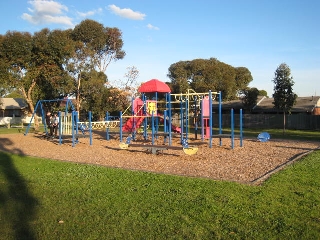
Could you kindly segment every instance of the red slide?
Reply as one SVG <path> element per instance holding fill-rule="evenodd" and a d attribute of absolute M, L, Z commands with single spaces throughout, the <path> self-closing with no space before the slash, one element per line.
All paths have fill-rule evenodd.
<path fill-rule="evenodd" d="M 137 116 L 134 117 L 130 117 L 123 126 L 122 129 L 123 132 L 127 132 L 131 133 L 137 130 L 140 126 L 144 119 L 142 108 L 144 103 L 140 98 L 136 98 L 133 103 L 133 109 Z"/>
<path fill-rule="evenodd" d="M 122 130 L 124 132 L 131 132 L 129 133 L 136 131 L 140 126 L 144 119 L 143 115 L 142 117 L 135 117 L 129 118 L 125 124 L 123 125 Z"/>

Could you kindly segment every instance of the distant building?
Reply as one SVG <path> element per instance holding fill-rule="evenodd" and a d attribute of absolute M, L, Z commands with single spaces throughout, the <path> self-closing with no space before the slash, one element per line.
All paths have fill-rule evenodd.
<path fill-rule="evenodd" d="M 290 114 L 301 114 L 316 115 L 320 115 L 320 97 L 318 96 L 311 96 L 309 97 L 297 97 L 296 102 L 296 103 L 292 108 L 290 112 L 292 113 Z M 262 98 L 256 105 L 252 110 L 252 113 L 273 113 L 282 112 L 276 109 L 275 109 L 273 104 L 274 100 L 273 98 Z"/>
<path fill-rule="evenodd" d="M 20 98 L 0 98 L 0 117 L 23 117 L 25 114 L 25 112 L 28 112 L 28 105 L 26 101 L 24 99 Z"/>
<path fill-rule="evenodd" d="M 245 110 L 246 114 L 252 113 L 253 114 L 272 114 L 281 113 L 281 111 L 275 109 L 273 104 L 274 100 L 273 98 L 268 98 L 263 96 L 259 96 L 256 105 L 250 110 L 245 109 L 241 99 L 235 100 L 222 102 L 222 113 L 229 113 L 230 109 L 234 109 L 236 113 L 241 109 Z M 320 96 L 311 96 L 309 97 L 297 97 L 296 103 L 291 110 L 291 114 L 299 114 L 316 115 L 320 115 Z M 213 106 L 214 109 L 218 107 L 218 103 L 215 102 Z"/>

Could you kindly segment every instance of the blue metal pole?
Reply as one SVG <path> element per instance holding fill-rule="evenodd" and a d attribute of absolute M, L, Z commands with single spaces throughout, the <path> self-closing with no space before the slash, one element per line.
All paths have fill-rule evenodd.
<path fill-rule="evenodd" d="M 185 135 L 187 140 L 188 138 L 188 129 L 189 131 L 188 127 L 189 123 L 188 118 L 189 120 L 189 116 L 188 109 L 189 101 L 186 97 L 185 104 Z"/>
<path fill-rule="evenodd" d="M 78 136 L 79 132 L 79 128 L 78 125 L 79 121 L 78 112 L 76 111 L 74 111 L 75 118 L 74 118 L 75 120 L 74 125 L 74 129 L 73 129 L 75 132 L 75 137 Z M 76 143 L 78 142 L 77 137 L 75 140 L 75 144 Z"/>
<path fill-rule="evenodd" d="M 231 109 L 231 148 L 234 149 L 234 109 Z"/>
<path fill-rule="evenodd" d="M 106 140 L 110 140 L 109 132 L 109 128 L 107 124 L 106 131 Z M 109 113 L 107 110 L 105 120 L 107 123 L 109 120 Z"/>
<path fill-rule="evenodd" d="M 41 116 L 42 122 L 44 126 L 44 129 L 47 136 L 48 134 L 48 133 L 46 121 L 46 116 L 45 118 L 46 115 L 43 108 L 43 104 L 40 105 L 41 111 Z"/>
<path fill-rule="evenodd" d="M 242 109 L 240 109 L 240 147 L 244 146 L 243 145 L 243 122 Z"/>
<path fill-rule="evenodd" d="M 74 126 L 75 136 L 74 134 L 75 138 L 75 143 L 76 145 L 79 141 L 78 142 L 79 130 L 79 125 L 78 127 L 79 121 L 79 112 L 75 111 L 75 120 L 76 118 Z"/>
<path fill-rule="evenodd" d="M 169 132 L 167 120 L 167 110 L 164 110 L 164 114 L 163 118 L 164 116 L 163 122 L 164 120 L 164 134 L 165 132 L 164 138 L 164 142 L 165 144 L 168 137 L 166 134 Z"/>
<path fill-rule="evenodd" d="M 219 134 L 222 134 L 222 105 L 221 101 L 222 103 L 221 91 L 219 91 Z M 220 137 L 220 147 L 222 144 L 222 140 Z"/>
<path fill-rule="evenodd" d="M 59 140 L 59 145 L 63 144 L 62 143 L 62 130 L 61 117 L 61 113 L 59 110 L 58 115 L 59 122 L 58 126 Z"/>
<path fill-rule="evenodd" d="M 209 132 L 210 130 L 209 135 L 209 147 L 212 148 L 212 117 L 213 119 L 212 114 L 212 93 L 210 89 L 209 92 Z"/>
<path fill-rule="evenodd" d="M 164 113 L 163 119 L 164 129 L 164 133 L 167 133 L 168 131 L 167 115 L 167 110 L 164 110 L 163 114 Z"/>
<path fill-rule="evenodd" d="M 92 113 L 93 112 L 89 111 L 89 127 L 90 141 L 90 145 L 92 145 Z"/>
<path fill-rule="evenodd" d="M 143 108 L 143 115 L 145 116 L 144 121 L 144 130 L 143 137 L 144 135 L 144 140 L 147 140 L 147 122 L 148 120 L 147 115 L 146 102 L 146 98 L 145 94 L 142 94 Z"/>
<path fill-rule="evenodd" d="M 39 100 L 37 103 L 31 118 L 29 123 L 24 134 L 25 135 L 27 135 L 33 119 L 34 119 L 34 115 L 36 114 L 37 109 L 39 105 L 39 104 L 43 104 L 41 102 L 43 101 Z"/>
<path fill-rule="evenodd" d="M 182 98 L 180 101 L 180 125 L 181 133 L 180 137 L 181 141 L 182 144 L 183 136 L 184 129 L 183 120 L 184 120 L 183 113 L 183 109 Z"/>
<path fill-rule="evenodd" d="M 194 107 L 195 105 L 194 112 L 194 121 L 193 119 L 194 126 L 194 131 L 196 141 L 197 139 L 198 123 L 198 118 L 197 103 L 197 97 L 195 97 L 194 102 Z"/>
<path fill-rule="evenodd" d="M 137 118 L 134 117 L 136 113 L 134 108 L 134 104 L 135 100 L 136 99 L 132 98 L 132 113 L 133 119 L 132 117 L 133 122 L 131 131 L 132 133 L 132 139 L 135 140 L 136 132 L 136 122 Z"/>
<path fill-rule="evenodd" d="M 152 111 L 151 122 L 152 120 L 152 145 L 154 145 L 154 133 L 155 135 L 154 126 L 154 111 Z"/>
<path fill-rule="evenodd" d="M 120 111 L 120 121 L 119 126 L 120 124 L 120 131 L 119 129 L 120 133 L 119 131 L 120 137 L 120 142 L 122 142 L 122 137 L 123 139 L 122 132 L 122 111 Z"/>
<path fill-rule="evenodd" d="M 168 103 L 169 101 L 168 108 L 169 109 L 168 111 L 169 127 L 168 125 L 169 133 L 169 146 L 173 145 L 172 144 L 172 118 L 171 103 L 171 93 L 168 93 Z"/>
<path fill-rule="evenodd" d="M 158 94 L 159 93 L 155 92 L 155 96 L 156 104 L 155 102 L 156 112 L 154 113 L 156 118 L 155 117 L 156 123 L 156 133 L 158 133 L 159 123 L 158 115 L 158 111 L 157 104 L 158 106 L 157 102 L 158 98 Z"/>
<path fill-rule="evenodd" d="M 72 141 L 72 147 L 76 146 L 75 145 L 75 131 L 77 134 L 77 113 L 76 111 L 72 111 L 71 116 L 72 120 L 71 118 L 71 125 Z"/>

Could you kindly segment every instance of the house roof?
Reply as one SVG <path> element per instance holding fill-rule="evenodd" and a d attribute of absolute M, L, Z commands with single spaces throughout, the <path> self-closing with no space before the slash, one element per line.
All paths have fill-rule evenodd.
<path fill-rule="evenodd" d="M 320 96 L 311 96 L 307 97 L 297 97 L 296 102 L 296 104 L 292 107 L 291 112 L 300 113 L 304 112 L 305 113 L 311 113 L 314 109 L 315 108 L 320 108 Z M 259 96 L 257 100 L 257 104 L 253 107 L 252 112 L 261 112 L 270 113 L 277 112 L 277 109 L 274 108 L 274 98 L 268 98 L 263 96 Z M 238 100 L 235 100 L 222 102 L 222 107 L 224 110 L 228 110 L 232 108 L 235 109 L 239 109 L 244 108 L 244 106 L 241 99 Z M 214 101 L 213 104 L 214 108 L 218 106 L 218 102 Z"/>
<path fill-rule="evenodd" d="M 292 107 L 291 112 L 304 112 L 308 113 L 312 112 L 315 107 L 320 107 L 320 97 L 318 96 L 310 96 L 308 97 L 297 97 L 296 102 L 296 104 Z M 253 112 L 274 112 L 278 111 L 274 108 L 274 98 L 262 98 L 260 102 L 258 101 L 257 105 L 253 108 Z"/>
<path fill-rule="evenodd" d="M 26 108 L 28 106 L 25 100 L 21 98 L 1 98 L 0 101 L 0 109 L 3 110 L 7 110 L 22 109 Z"/>
<path fill-rule="evenodd" d="M 228 110 L 233 108 L 234 109 L 240 109 L 244 107 L 243 102 L 240 100 L 230 100 L 232 101 L 228 101 L 222 102 L 222 108 L 224 109 L 228 109 Z M 213 104 L 213 108 L 217 108 L 219 104 L 218 101 L 213 101 L 212 106 Z"/>

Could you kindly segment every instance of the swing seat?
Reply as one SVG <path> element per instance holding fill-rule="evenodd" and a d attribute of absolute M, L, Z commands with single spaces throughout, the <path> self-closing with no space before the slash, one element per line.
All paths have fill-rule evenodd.
<path fill-rule="evenodd" d="M 197 153 L 198 149 L 198 147 L 190 146 L 186 148 L 183 148 L 184 153 L 188 155 L 193 155 Z"/>
<path fill-rule="evenodd" d="M 121 149 L 128 149 L 129 144 L 125 143 L 120 143 L 119 146 Z"/>

